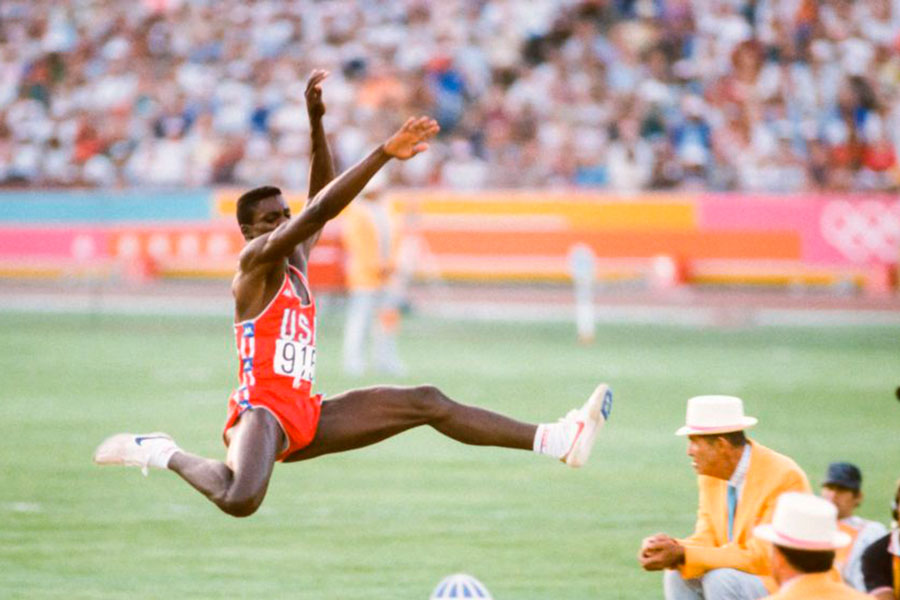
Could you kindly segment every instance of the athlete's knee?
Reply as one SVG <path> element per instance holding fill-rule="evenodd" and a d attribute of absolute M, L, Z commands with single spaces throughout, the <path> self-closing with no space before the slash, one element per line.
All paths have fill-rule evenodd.
<path fill-rule="evenodd" d="M 421 385 L 411 389 L 411 402 L 417 414 L 429 421 L 438 420 L 446 416 L 452 409 L 454 403 L 438 388 L 432 385 Z"/>
<path fill-rule="evenodd" d="M 263 494 L 235 493 L 229 493 L 216 502 L 220 509 L 228 515 L 240 518 L 250 516 L 256 512 L 262 503 Z"/>
<path fill-rule="evenodd" d="M 220 509 L 227 514 L 237 517 L 246 517 L 255 513 L 261 504 L 265 496 L 278 448 L 283 444 L 284 438 L 277 420 L 268 410 L 254 409 L 245 412 L 241 417 L 230 444 L 228 465 L 222 478 L 220 490 L 211 498 Z"/>
<path fill-rule="evenodd" d="M 263 482 L 262 486 L 247 481 L 233 480 L 229 486 L 217 497 L 212 499 L 222 511 L 231 516 L 238 517 L 248 517 L 256 512 L 264 499 L 267 485 Z"/>

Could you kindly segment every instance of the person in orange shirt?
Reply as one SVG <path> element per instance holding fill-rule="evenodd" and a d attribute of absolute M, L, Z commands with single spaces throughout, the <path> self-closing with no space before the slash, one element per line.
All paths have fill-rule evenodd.
<path fill-rule="evenodd" d="M 777 497 L 787 491 L 811 491 L 806 475 L 793 460 L 746 438 L 744 430 L 756 424 L 758 419 L 744 415 L 743 401 L 736 397 L 715 395 L 694 397 L 688 400 L 685 424 L 675 434 L 688 437 L 688 454 L 698 475 L 699 507 L 694 534 L 681 540 L 660 532 L 644 539 L 638 556 L 641 566 L 648 571 L 664 570 L 663 586 L 665 598 L 672 600 L 698 600 L 759 599 L 777 587 L 771 573 L 768 544 L 752 536 L 753 527 L 771 521 Z"/>
<path fill-rule="evenodd" d="M 771 559 L 773 576 L 780 586 L 778 591 L 766 599 L 771 600 L 815 599 L 820 600 L 863 600 L 872 598 L 843 583 L 833 570 L 836 552 L 850 544 L 851 536 L 838 528 L 838 509 L 828 501 L 810 494 L 791 492 L 783 494 L 778 498 L 772 522 L 754 528 L 754 535 L 772 544 Z"/>
<path fill-rule="evenodd" d="M 401 230 L 399 220 L 391 211 L 384 194 L 386 186 L 385 178 L 380 174 L 371 180 L 360 196 L 363 201 L 351 204 L 343 215 L 342 239 L 346 255 L 346 279 L 349 295 L 343 343 L 343 366 L 346 374 L 357 377 L 365 373 L 367 365 L 367 343 L 371 333 L 373 362 L 377 371 L 393 375 L 403 375 L 407 371 L 398 354 L 396 340 L 400 318 L 399 309 L 402 298 L 394 279 L 396 260 Z"/>

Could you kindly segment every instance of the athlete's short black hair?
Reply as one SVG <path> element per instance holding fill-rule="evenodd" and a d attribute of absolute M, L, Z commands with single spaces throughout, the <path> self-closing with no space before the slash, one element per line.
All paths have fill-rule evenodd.
<path fill-rule="evenodd" d="M 253 212 L 256 204 L 262 200 L 273 197 L 283 194 L 280 188 L 273 186 L 262 186 L 253 189 L 241 195 L 237 202 L 236 217 L 239 224 L 243 225 L 252 223 Z"/>
<path fill-rule="evenodd" d="M 829 571 L 832 567 L 836 553 L 832 550 L 824 551 L 811 551 L 795 549 L 782 546 L 775 544 L 776 550 L 782 554 L 790 565 L 795 569 L 803 573 L 817 573 Z"/>

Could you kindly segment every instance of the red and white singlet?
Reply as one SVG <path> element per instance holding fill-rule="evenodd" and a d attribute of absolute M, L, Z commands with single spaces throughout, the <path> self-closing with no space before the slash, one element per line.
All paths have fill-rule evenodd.
<path fill-rule="evenodd" d="M 239 359 L 239 387 L 234 390 L 229 399 L 225 433 L 233 426 L 244 411 L 253 408 L 264 408 L 273 414 L 279 422 L 287 438 L 287 445 L 278 456 L 279 460 L 309 444 L 315 435 L 321 408 L 321 396 L 311 394 L 314 377 L 316 356 L 315 339 L 315 302 L 305 277 L 297 268 L 289 266 L 305 287 L 310 303 L 305 305 L 291 283 L 289 271 L 285 271 L 284 281 L 277 294 L 258 317 L 234 324 L 236 346 Z"/>

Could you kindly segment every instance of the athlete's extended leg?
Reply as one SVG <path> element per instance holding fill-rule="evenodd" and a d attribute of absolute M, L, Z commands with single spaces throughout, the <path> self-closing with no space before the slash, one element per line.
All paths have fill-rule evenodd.
<path fill-rule="evenodd" d="M 579 454 L 579 460 L 571 466 L 579 466 L 587 459 L 598 422 L 605 421 L 608 410 L 601 416 L 599 406 L 606 403 L 607 387 L 602 385 L 580 411 L 573 411 L 562 423 L 551 425 L 535 425 L 521 422 L 487 410 L 457 403 L 433 386 L 402 387 L 380 386 L 346 392 L 323 403 L 320 421 L 315 438 L 310 445 L 290 455 L 284 462 L 304 460 L 331 453 L 340 452 L 370 445 L 414 427 L 428 425 L 445 435 L 466 444 L 487 445 L 534 450 L 567 460 L 569 455 Z M 539 446 L 548 437 L 559 441 L 550 452 Z"/>
<path fill-rule="evenodd" d="M 303 460 L 326 454 L 345 451 L 370 445 L 417 426 L 429 425 L 445 435 L 466 444 L 500 446 L 525 449 L 531 448 L 536 426 L 520 422 L 480 408 L 463 405 L 453 401 L 434 386 L 403 387 L 389 386 L 375 386 L 346 392 L 324 402 L 315 438 L 308 446 L 287 457 L 284 462 Z"/>
<path fill-rule="evenodd" d="M 265 409 L 252 409 L 245 412 L 232 430 L 226 462 L 209 459 L 185 452 L 177 447 L 168 435 L 162 434 L 137 435 L 121 434 L 109 438 L 100 445 L 94 455 L 94 460 L 99 464 L 123 464 L 133 466 L 167 468 L 174 471 L 227 514 L 238 517 L 249 516 L 255 512 L 264 498 L 277 454 L 284 443 L 284 435 L 276 419 Z"/>

